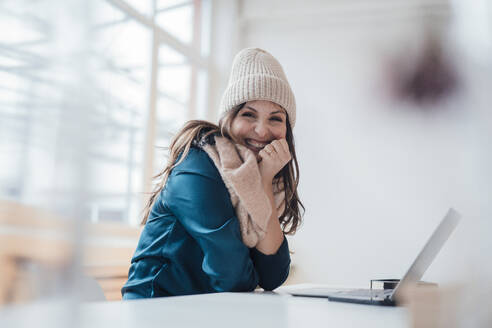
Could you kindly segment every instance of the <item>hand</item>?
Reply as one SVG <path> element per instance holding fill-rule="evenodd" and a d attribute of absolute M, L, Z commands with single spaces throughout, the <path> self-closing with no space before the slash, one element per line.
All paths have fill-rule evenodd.
<path fill-rule="evenodd" d="M 258 154 L 261 159 L 259 163 L 259 167 L 263 182 L 271 184 L 275 175 L 291 160 L 291 156 L 288 144 L 285 138 L 273 141 L 269 144 L 264 147 Z"/>

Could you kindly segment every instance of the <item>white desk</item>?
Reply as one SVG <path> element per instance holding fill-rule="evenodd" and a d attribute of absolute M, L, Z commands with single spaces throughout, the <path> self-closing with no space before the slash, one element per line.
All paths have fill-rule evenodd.
<path fill-rule="evenodd" d="M 150 327 L 225 327 L 229 328 L 288 327 L 408 327 L 409 323 L 406 309 L 398 307 L 384 307 L 330 302 L 324 299 L 296 297 L 280 293 L 226 293 L 114 302 L 83 303 L 78 307 L 71 307 L 66 303 L 41 303 L 25 306 L 6 308 L 0 311 L 0 328 L 13 327 L 51 327 L 85 327 L 90 328 L 105 327 L 131 328 Z"/>

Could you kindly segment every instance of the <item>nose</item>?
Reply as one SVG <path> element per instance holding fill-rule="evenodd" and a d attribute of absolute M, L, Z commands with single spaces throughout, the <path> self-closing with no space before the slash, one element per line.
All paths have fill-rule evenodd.
<path fill-rule="evenodd" d="M 264 139 L 269 135 L 269 130 L 268 126 L 264 123 L 262 122 L 258 122 L 255 127 L 255 131 L 259 138 Z"/>

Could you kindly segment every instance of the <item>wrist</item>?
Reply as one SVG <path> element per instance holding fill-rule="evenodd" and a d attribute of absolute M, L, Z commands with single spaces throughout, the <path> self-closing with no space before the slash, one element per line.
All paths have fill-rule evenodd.
<path fill-rule="evenodd" d="M 262 177 L 262 183 L 264 187 L 268 187 L 271 188 L 273 183 L 273 177 Z"/>

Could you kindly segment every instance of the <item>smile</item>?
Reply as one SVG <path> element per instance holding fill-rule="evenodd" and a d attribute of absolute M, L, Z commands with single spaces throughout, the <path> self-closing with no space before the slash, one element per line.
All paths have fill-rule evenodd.
<path fill-rule="evenodd" d="M 268 143 L 259 142 L 251 139 L 246 139 L 245 142 L 248 146 L 251 146 L 254 150 L 259 151 L 265 147 Z"/>

